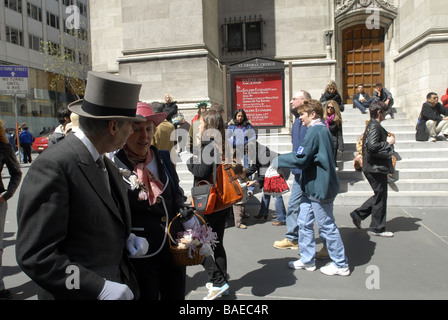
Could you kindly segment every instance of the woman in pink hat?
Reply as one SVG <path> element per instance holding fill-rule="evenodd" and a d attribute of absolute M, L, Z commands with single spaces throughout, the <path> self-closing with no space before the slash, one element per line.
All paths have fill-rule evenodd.
<path fill-rule="evenodd" d="M 126 187 L 131 208 L 132 224 L 132 232 L 137 236 L 146 238 L 149 244 L 149 249 L 146 255 L 133 258 L 131 260 L 136 271 L 140 290 L 140 300 L 183 300 L 185 296 L 185 268 L 176 265 L 169 251 L 169 241 L 167 231 L 169 223 L 183 207 L 183 192 L 179 185 L 179 179 L 168 151 L 160 151 L 151 144 L 156 128 L 166 117 L 166 113 L 153 113 L 152 107 L 148 104 L 139 102 L 137 108 L 137 114 L 146 118 L 146 122 L 135 122 L 133 126 L 134 133 L 129 137 L 125 146 L 114 155 L 113 160 L 121 170 Z M 170 228 L 171 235 L 175 240 L 177 232 L 183 231 L 178 218 Z"/>

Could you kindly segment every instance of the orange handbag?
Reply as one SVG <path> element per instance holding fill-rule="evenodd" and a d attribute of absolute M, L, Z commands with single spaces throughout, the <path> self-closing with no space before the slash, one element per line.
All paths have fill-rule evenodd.
<path fill-rule="evenodd" d="M 231 164 L 224 163 L 218 165 L 214 164 L 213 175 L 213 182 L 205 181 L 200 181 L 196 186 L 191 189 L 191 197 L 192 205 L 198 213 L 207 214 L 223 210 L 241 201 L 243 197 L 241 186 L 239 184 L 238 179 L 233 170 Z"/>
<path fill-rule="evenodd" d="M 220 211 L 229 207 L 241 201 L 243 197 L 242 189 L 238 181 L 238 178 L 235 174 L 232 168 L 232 164 L 224 163 L 218 165 L 216 169 L 217 173 L 215 184 L 216 189 L 218 196 L 216 200 L 215 209 L 214 211 Z"/>

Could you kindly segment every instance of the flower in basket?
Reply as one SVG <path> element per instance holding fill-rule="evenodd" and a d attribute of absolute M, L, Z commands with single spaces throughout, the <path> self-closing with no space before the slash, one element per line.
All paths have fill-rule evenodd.
<path fill-rule="evenodd" d="M 211 230 L 212 229 L 204 225 L 197 224 L 191 229 L 189 229 L 183 232 L 179 232 L 176 241 L 178 244 L 178 249 L 188 249 L 188 256 L 192 259 L 193 252 L 197 252 L 199 248 L 199 254 L 203 256 L 209 256 L 213 254 L 213 249 L 218 242 L 216 233 Z"/>

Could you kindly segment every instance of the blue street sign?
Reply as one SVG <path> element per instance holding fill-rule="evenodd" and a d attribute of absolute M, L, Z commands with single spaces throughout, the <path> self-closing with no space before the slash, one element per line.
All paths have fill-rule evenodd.
<path fill-rule="evenodd" d="M 28 78 L 28 67 L 26 66 L 0 66 L 0 77 L 22 78 Z"/>

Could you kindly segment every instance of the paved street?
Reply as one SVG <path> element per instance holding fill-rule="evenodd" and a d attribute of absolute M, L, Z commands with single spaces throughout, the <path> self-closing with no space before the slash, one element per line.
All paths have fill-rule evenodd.
<path fill-rule="evenodd" d="M 348 277 L 331 277 L 323 275 L 319 270 L 313 272 L 288 269 L 287 262 L 298 258 L 298 251 L 274 249 L 273 242 L 284 238 L 285 226 L 272 226 L 270 220 L 247 219 L 248 230 L 235 229 L 231 220 L 225 234 L 225 246 L 227 251 L 230 292 L 223 300 L 278 300 L 309 299 L 448 299 L 448 279 L 446 275 L 446 267 L 448 263 L 448 215 L 447 208 L 399 207 L 389 207 L 387 229 L 395 233 L 395 237 L 390 239 L 370 237 L 365 230 L 359 230 L 354 227 L 348 214 L 354 207 L 335 207 L 335 217 L 344 242 L 352 274 Z M 17 194 L 10 200 L 5 231 L 3 266 L 4 280 L 7 288 L 14 293 L 14 300 L 36 300 L 34 285 L 17 265 L 14 251 L 17 226 L 16 221 Z M 207 277 L 201 266 L 188 267 L 187 300 L 200 300 L 208 293 L 205 287 Z M 259 193 L 247 207 L 252 216 L 258 213 Z M 329 263 L 329 260 L 317 261 L 317 268 Z M 25 176 L 29 165 L 21 165 Z M 370 221 L 365 220 L 362 227 L 367 227 Z M 271 205 L 271 217 L 274 213 L 272 200 Z M 322 246 L 319 242 L 317 250 Z M 7 175 L 7 169 L 2 175 Z"/>

